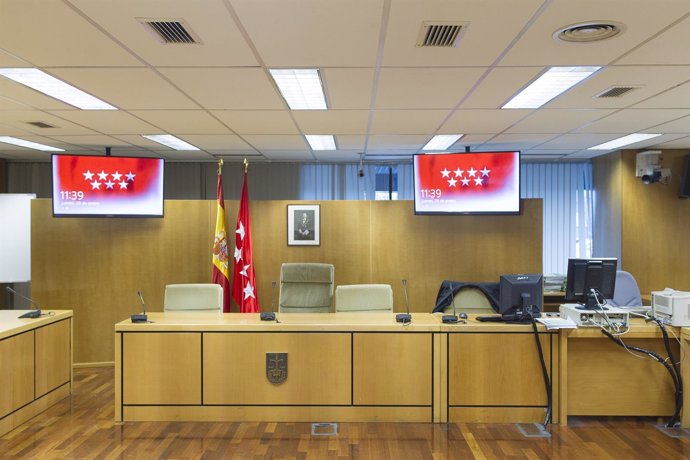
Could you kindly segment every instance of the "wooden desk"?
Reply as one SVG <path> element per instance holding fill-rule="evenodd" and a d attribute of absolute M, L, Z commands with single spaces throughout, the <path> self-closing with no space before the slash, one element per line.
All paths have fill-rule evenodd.
<path fill-rule="evenodd" d="M 71 395 L 72 369 L 72 311 L 54 311 L 54 316 L 31 319 L 19 319 L 18 316 L 26 312 L 21 310 L 2 310 L 0 314 L 0 435 L 5 434 L 67 396 Z"/>
<path fill-rule="evenodd" d="M 560 423 L 566 425 L 568 415 L 625 416 L 671 416 L 675 410 L 673 381 L 667 370 L 659 363 L 644 355 L 635 356 L 603 335 L 599 328 L 591 327 L 562 332 L 560 349 L 562 371 L 560 396 L 561 418 Z M 630 332 L 620 337 L 624 343 L 655 351 L 667 357 L 659 327 L 653 323 L 646 323 L 641 319 L 632 319 Z M 678 341 L 670 340 L 675 357 L 679 359 Z M 677 328 L 667 327 L 678 336 L 681 331 Z M 680 366 L 684 371 L 686 366 Z"/>
<path fill-rule="evenodd" d="M 149 324 L 133 324 L 128 320 L 115 324 L 115 420 L 120 421 L 171 420 L 206 421 L 418 421 L 440 421 L 438 385 L 441 361 L 437 334 L 439 321 L 432 314 L 413 314 L 412 324 L 406 326 L 395 322 L 395 314 L 386 313 L 277 314 L 278 323 L 260 321 L 258 314 L 175 313 L 149 313 Z M 281 384 L 269 383 L 267 376 L 267 353 L 287 353 L 288 378 Z"/>

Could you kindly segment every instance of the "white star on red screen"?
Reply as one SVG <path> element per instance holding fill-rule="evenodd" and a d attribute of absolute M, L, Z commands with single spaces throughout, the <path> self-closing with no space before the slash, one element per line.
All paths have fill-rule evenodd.
<path fill-rule="evenodd" d="M 473 169 L 475 168 L 470 168 L 468 171 L 469 176 L 471 177 L 475 177 L 475 176 L 477 172 L 477 171 Z"/>
<path fill-rule="evenodd" d="M 244 294 L 244 300 L 245 300 L 250 297 L 255 298 L 253 287 L 248 282 L 246 286 L 243 290 Z"/>
<path fill-rule="evenodd" d="M 119 185 L 121 190 L 123 189 L 127 189 L 127 187 L 128 183 L 124 181 L 120 181 L 122 182 L 119 182 Z"/>
<path fill-rule="evenodd" d="M 456 178 L 461 177 L 463 175 L 464 171 L 459 168 L 454 171 L 454 173 Z"/>
<path fill-rule="evenodd" d="M 115 183 L 111 181 L 107 181 L 105 184 L 106 188 L 109 189 L 113 189 Z"/>
<path fill-rule="evenodd" d="M 474 179 L 475 183 L 475 185 L 479 186 L 483 185 L 483 179 L 482 179 L 478 177 Z"/>
<path fill-rule="evenodd" d="M 100 180 L 103 181 L 105 181 L 107 178 L 108 174 L 106 173 L 102 170 L 101 172 L 96 175 L 98 175 Z"/>
<path fill-rule="evenodd" d="M 468 178 L 465 178 L 461 179 L 462 186 L 469 186 L 470 179 Z"/>
<path fill-rule="evenodd" d="M 450 179 L 449 178 L 448 183 L 450 187 L 455 187 L 457 182 L 457 179 Z"/>
<path fill-rule="evenodd" d="M 91 173 L 90 170 L 88 170 L 84 173 L 83 174 L 86 181 L 91 181 L 94 175 L 94 173 Z"/>
<path fill-rule="evenodd" d="M 445 168 L 441 171 L 442 177 L 445 178 L 449 177 L 450 171 Z"/>
<path fill-rule="evenodd" d="M 122 174 L 117 171 L 115 173 L 111 174 L 112 178 L 116 181 L 120 181 Z"/>
<path fill-rule="evenodd" d="M 236 234 L 239 234 L 240 236 L 241 241 L 243 241 L 243 240 L 245 233 L 244 227 L 241 221 L 239 221 L 238 229 L 236 230 Z"/>
<path fill-rule="evenodd" d="M 130 181 L 134 181 L 134 178 L 137 176 L 130 171 L 129 173 L 125 175 L 127 180 Z"/>
<path fill-rule="evenodd" d="M 481 170 L 482 175 L 486 177 L 488 177 L 488 176 L 491 171 L 489 170 L 485 167 L 483 167 L 485 168 Z"/>
<path fill-rule="evenodd" d="M 100 182 L 96 181 L 92 181 L 94 182 L 91 182 L 92 190 L 100 190 Z"/>

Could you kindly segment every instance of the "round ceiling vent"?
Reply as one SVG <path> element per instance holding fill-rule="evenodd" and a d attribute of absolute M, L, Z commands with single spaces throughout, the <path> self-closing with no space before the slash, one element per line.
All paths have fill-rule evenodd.
<path fill-rule="evenodd" d="M 567 26 L 556 31 L 553 35 L 554 39 L 569 42 L 583 43 L 604 40 L 613 37 L 624 31 L 624 27 L 622 24 L 610 22 L 587 22 Z"/>

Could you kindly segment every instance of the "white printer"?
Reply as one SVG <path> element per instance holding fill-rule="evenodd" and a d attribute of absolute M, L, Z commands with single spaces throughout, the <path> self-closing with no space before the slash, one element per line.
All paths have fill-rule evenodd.
<path fill-rule="evenodd" d="M 652 311 L 654 316 L 669 323 L 673 326 L 683 327 L 684 326 L 690 326 L 690 292 L 678 291 L 668 288 L 661 291 L 652 291 Z"/>

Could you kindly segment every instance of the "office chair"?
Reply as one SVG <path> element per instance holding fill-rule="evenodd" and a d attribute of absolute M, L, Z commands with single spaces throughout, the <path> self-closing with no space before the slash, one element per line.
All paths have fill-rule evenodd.
<path fill-rule="evenodd" d="M 335 308 L 336 312 L 393 312 L 393 294 L 392 287 L 387 284 L 359 284 L 357 285 L 341 285 L 336 287 L 335 294 Z"/>
<path fill-rule="evenodd" d="M 279 301 L 279 312 L 293 313 L 297 312 L 304 313 L 328 313 L 332 302 L 334 281 L 334 268 L 333 264 L 311 263 L 284 263 L 281 267 Z"/>
<path fill-rule="evenodd" d="M 223 290 L 221 286 L 217 284 L 171 284 L 165 286 L 164 305 L 164 311 L 216 311 L 221 312 L 223 307 Z"/>
<path fill-rule="evenodd" d="M 486 314 L 495 314 L 496 312 L 493 308 L 486 294 L 479 288 L 470 286 L 466 286 L 459 289 L 454 296 L 454 300 L 450 305 L 444 308 L 444 314 L 453 314 L 453 302 L 455 303 L 457 313 L 464 312 L 483 315 Z"/>
<path fill-rule="evenodd" d="M 616 277 L 615 286 L 613 299 L 608 299 L 607 302 L 609 305 L 618 307 L 625 306 L 643 306 L 639 288 L 635 279 L 629 272 L 623 271 L 616 271 Z"/>

